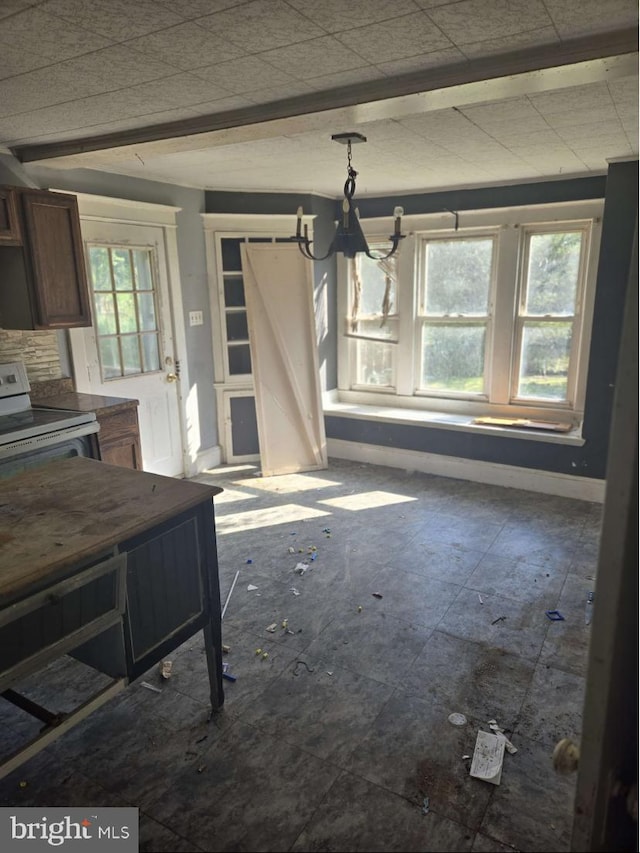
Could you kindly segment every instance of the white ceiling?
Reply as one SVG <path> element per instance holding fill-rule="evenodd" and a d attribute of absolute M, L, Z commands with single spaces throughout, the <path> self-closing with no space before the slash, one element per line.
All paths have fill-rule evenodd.
<path fill-rule="evenodd" d="M 566 51 L 574 40 L 637 27 L 639 9 L 635 0 L 265 0 L 0 0 L 0 146 L 50 166 L 91 168 L 208 189 L 316 192 L 339 197 L 346 174 L 346 149 L 330 141 L 331 134 L 353 130 L 367 135 L 368 143 L 353 148 L 353 165 L 358 171 L 358 196 L 432 190 L 607 172 L 607 161 L 638 156 L 638 53 L 585 60 L 557 68 L 514 73 L 512 51 Z M 161 141 L 137 141 L 136 129 L 212 115 L 218 129 L 183 136 L 179 124 Z M 125 145 L 99 141 L 97 150 L 47 149 L 47 145 L 118 132 L 126 133 Z M 492 78 L 464 84 L 459 69 L 474 69 L 492 59 Z M 330 89 L 344 95 L 344 86 L 355 86 L 357 103 L 336 102 L 322 94 Z M 407 76 L 425 81 L 406 94 Z M 456 86 L 446 82 L 449 69 L 457 68 Z M 294 98 L 277 113 L 279 101 Z M 42 144 L 36 156 L 27 149 Z"/>

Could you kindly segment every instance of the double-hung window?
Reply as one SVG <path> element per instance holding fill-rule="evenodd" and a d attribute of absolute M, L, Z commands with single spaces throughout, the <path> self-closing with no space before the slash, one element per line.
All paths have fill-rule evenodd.
<path fill-rule="evenodd" d="M 452 227 L 450 213 L 411 217 L 406 225 L 410 231 L 391 267 L 362 256 L 341 265 L 340 302 L 345 322 L 339 345 L 339 400 L 347 403 L 381 405 L 465 415 L 536 418 L 577 424 L 583 414 L 590 331 L 600 235 L 601 200 L 459 213 L 458 227 Z M 365 233 L 379 233 L 379 223 L 362 221 Z"/>

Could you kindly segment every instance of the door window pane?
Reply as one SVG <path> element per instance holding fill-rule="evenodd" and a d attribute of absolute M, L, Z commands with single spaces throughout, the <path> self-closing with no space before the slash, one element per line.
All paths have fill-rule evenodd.
<path fill-rule="evenodd" d="M 437 390 L 449 390 L 459 392 L 481 393 L 484 387 L 485 327 L 478 325 L 430 325 L 426 322 L 423 326 L 422 347 L 423 352 L 421 387 Z"/>
<path fill-rule="evenodd" d="M 228 346 L 229 371 L 231 375 L 251 374 L 251 364 L 250 347 L 247 343 L 246 345 Z"/>
<path fill-rule="evenodd" d="M 227 308 L 232 307 L 241 307 L 245 306 L 245 299 L 243 279 L 242 276 L 225 276 L 224 285 L 224 289 L 225 305 Z"/>
<path fill-rule="evenodd" d="M 230 313 L 226 315 L 226 319 L 227 341 L 249 340 L 249 337 L 246 311 L 235 313 Z"/>
<path fill-rule="evenodd" d="M 90 277 L 92 288 L 94 323 L 96 329 L 103 381 L 116 378 L 161 370 L 160 348 L 156 291 L 154 285 L 151 249 L 130 249 L 126 247 L 100 246 L 90 246 L 88 252 Z"/>
<path fill-rule="evenodd" d="M 523 329 L 521 362 L 518 389 L 518 396 L 523 397 L 539 398 L 547 400 L 565 400 L 567 396 L 567 383 L 572 332 L 572 323 L 568 322 L 558 323 L 526 323 Z"/>

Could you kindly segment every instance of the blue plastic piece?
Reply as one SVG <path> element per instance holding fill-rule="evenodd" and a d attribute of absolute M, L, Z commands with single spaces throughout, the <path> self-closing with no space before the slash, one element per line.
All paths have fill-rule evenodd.
<path fill-rule="evenodd" d="M 557 610 L 549 610 L 545 612 L 547 617 L 552 621 L 564 621 L 564 616 Z"/>

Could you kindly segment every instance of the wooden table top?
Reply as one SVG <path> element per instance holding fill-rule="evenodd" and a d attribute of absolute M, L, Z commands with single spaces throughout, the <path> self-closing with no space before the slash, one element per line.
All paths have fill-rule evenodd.
<path fill-rule="evenodd" d="M 119 467 L 83 457 L 55 461 L 0 481 L 0 605 L 16 598 L 25 589 L 40 585 L 51 575 L 58 575 L 61 570 L 96 555 L 219 494 L 222 488 Z"/>

